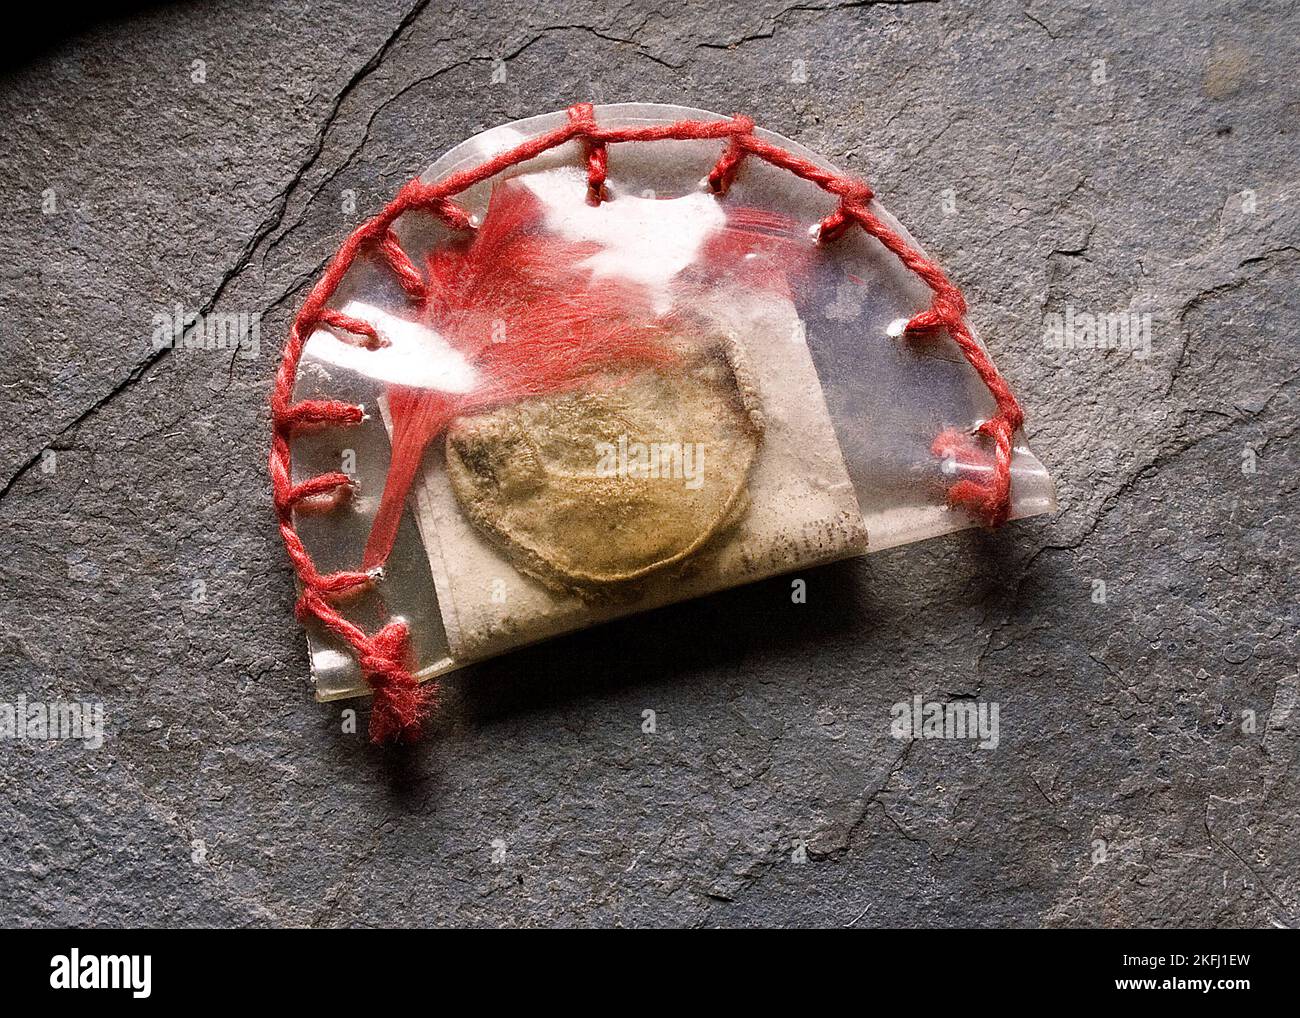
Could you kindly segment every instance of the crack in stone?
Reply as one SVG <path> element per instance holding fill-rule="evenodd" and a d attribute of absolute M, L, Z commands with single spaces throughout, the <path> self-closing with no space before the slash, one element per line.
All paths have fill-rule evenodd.
<path fill-rule="evenodd" d="M 925 4 L 938 4 L 940 0 L 850 0 L 848 2 L 824 6 L 801 4 L 788 7 L 768 19 L 769 27 L 765 30 L 753 33 L 724 43 L 702 42 L 696 44 L 696 49 L 730 50 L 751 42 L 769 39 L 775 36 L 777 27 L 784 18 L 793 13 L 830 13 L 838 11 L 871 7 L 891 7 L 914 6 Z"/>
<path fill-rule="evenodd" d="M 490 56 L 472 56 L 449 64 L 409 82 L 381 102 L 369 115 L 360 139 L 342 161 L 323 178 L 303 204 L 304 214 L 315 202 L 326 187 L 351 166 L 369 142 L 376 120 L 393 104 L 415 89 L 461 68 L 498 59 Z M 586 32 L 602 40 L 633 46 L 638 54 L 670 70 L 679 71 L 684 64 L 673 64 L 650 53 L 635 37 L 646 22 L 628 38 L 608 34 L 594 27 L 583 25 L 553 25 L 544 27 L 511 51 L 498 58 L 506 64 L 520 56 L 535 44 L 553 32 L 576 31 Z M 302 218 L 275 237 L 268 246 L 263 259 L 270 256 L 301 222 Z M 448 42 L 452 39 L 438 39 L 435 44 Z"/>
<path fill-rule="evenodd" d="M 336 97 L 307 159 L 293 175 L 277 201 L 275 211 L 266 218 L 245 244 L 231 267 L 224 272 L 213 294 L 203 305 L 198 314 L 200 320 L 209 315 L 231 283 L 250 262 L 257 249 L 280 225 L 293 192 L 322 152 L 325 138 L 347 95 L 380 64 L 396 42 L 428 4 L 429 0 L 419 0 L 403 18 L 372 57 L 351 77 Z M 76 430 L 136 383 L 148 372 L 172 352 L 173 346 L 163 346 L 151 353 L 139 362 L 108 391 L 42 443 L 0 486 L 0 503 L 6 498 L 16 484 L 38 463 L 45 452 L 68 433 Z"/>
<path fill-rule="evenodd" d="M 1292 907 L 1286 903 L 1247 861 L 1228 843 L 1214 834 L 1209 823 L 1210 800 L 1207 799 L 1203 818 L 1205 831 L 1210 844 L 1228 853 L 1253 877 L 1256 882 L 1283 912 L 1288 918 L 1292 918 Z"/>
<path fill-rule="evenodd" d="M 1073 541 L 1061 544 L 1045 544 L 1038 547 L 1027 559 L 1013 585 L 1011 603 L 1015 604 L 1035 563 L 1046 552 L 1075 551 L 1082 547 L 1098 529 L 1105 518 L 1122 503 L 1123 497 L 1161 468 L 1195 447 L 1203 443 L 1262 417 L 1282 393 L 1300 377 L 1299 372 L 1284 381 L 1257 411 L 1246 411 L 1240 416 L 1230 418 L 1226 425 L 1190 439 L 1174 447 L 1158 449 L 1152 459 L 1138 469 L 1121 483 L 1117 489 L 1105 498 L 1102 507 L 1080 535 Z M 989 648 L 987 643 L 977 662 L 977 668 Z"/>
<path fill-rule="evenodd" d="M 1054 33 L 1047 24 L 1034 15 L 1030 11 L 1026 10 L 1022 12 L 1027 19 L 1035 24 L 1039 27 L 1054 41 L 1059 40 L 1060 36 Z"/>

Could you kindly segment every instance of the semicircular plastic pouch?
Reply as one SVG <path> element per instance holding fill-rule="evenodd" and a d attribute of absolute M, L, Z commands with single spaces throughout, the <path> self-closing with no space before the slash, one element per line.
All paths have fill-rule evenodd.
<path fill-rule="evenodd" d="M 1055 508 L 1052 482 L 1022 436 L 1020 408 L 967 322 L 961 294 L 863 185 L 796 144 L 738 119 L 670 105 L 581 106 L 491 129 L 453 148 L 346 241 L 293 324 L 277 383 L 271 465 L 280 525 L 297 571 L 317 697 L 328 700 L 375 692 L 372 737 L 412 736 L 430 707 L 428 680 L 479 660 L 567 631 L 772 575 Z"/>

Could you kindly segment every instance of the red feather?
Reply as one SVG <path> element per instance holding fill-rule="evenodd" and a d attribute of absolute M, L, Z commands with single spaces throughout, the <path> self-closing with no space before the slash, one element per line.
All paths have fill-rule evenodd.
<path fill-rule="evenodd" d="M 392 451 L 386 484 L 363 557 L 366 569 L 384 563 L 392 549 L 406 497 L 427 446 L 459 416 L 575 387 L 594 372 L 616 367 L 636 368 L 671 361 L 662 319 L 654 314 L 644 288 L 617 279 L 592 286 L 589 272 L 580 263 L 600 250 L 597 244 L 568 242 L 539 232 L 541 205 L 531 192 L 516 184 L 496 187 L 483 223 L 468 245 L 437 250 L 428 260 L 430 303 L 427 322 L 477 368 L 482 384 L 472 393 L 460 394 L 396 385 L 389 387 L 389 406 L 392 423 Z"/>
<path fill-rule="evenodd" d="M 599 244 L 570 242 L 541 233 L 542 205 L 532 193 L 518 184 L 502 184 L 493 191 L 484 221 L 469 243 L 437 250 L 428 260 L 429 303 L 426 323 L 476 366 L 481 386 L 468 395 L 397 385 L 388 388 L 393 448 L 385 487 L 363 556 L 366 569 L 381 565 L 391 552 L 407 495 L 427 446 L 459 416 L 572 388 L 599 371 L 622 367 L 629 370 L 670 361 L 673 355 L 664 340 L 668 319 L 654 313 L 647 290 L 629 281 L 603 279 L 596 286 L 582 263 L 600 250 Z M 808 270 L 814 247 L 792 219 L 757 209 L 730 209 L 726 225 L 706 240 L 698 263 L 707 285 L 721 278 L 791 297 L 791 278 Z"/>

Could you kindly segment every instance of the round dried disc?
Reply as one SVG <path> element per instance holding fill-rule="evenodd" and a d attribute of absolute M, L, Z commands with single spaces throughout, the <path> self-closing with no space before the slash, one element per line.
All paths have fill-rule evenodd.
<path fill-rule="evenodd" d="M 446 463 L 453 490 L 466 516 L 522 570 L 551 588 L 590 599 L 626 593 L 630 584 L 688 559 L 741 517 L 748 507 L 746 481 L 761 441 L 762 419 L 735 345 L 720 339 L 668 366 L 640 371 L 630 376 L 596 375 L 580 390 L 528 400 L 456 421 L 446 437 Z"/>

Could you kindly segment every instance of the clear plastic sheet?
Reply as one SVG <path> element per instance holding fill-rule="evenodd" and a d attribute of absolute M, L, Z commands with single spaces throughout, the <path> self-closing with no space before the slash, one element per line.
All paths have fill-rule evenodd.
<path fill-rule="evenodd" d="M 931 301 L 926 285 L 862 230 L 821 246 L 808 230 L 828 212 L 828 197 L 816 187 L 758 159 L 749 161 L 724 198 L 708 193 L 700 179 L 718 158 L 719 142 L 670 140 L 609 146 L 607 201 L 589 205 L 583 146 L 567 143 L 463 193 L 456 199 L 481 224 L 472 242 L 428 216 L 406 215 L 394 231 L 416 267 L 440 258 L 459 295 L 417 311 L 390 271 L 363 258 L 354 263 L 332 306 L 373 326 L 387 345 L 370 350 L 336 329 L 319 328 L 309 337 L 297 374 L 296 399 L 326 398 L 364 405 L 369 416 L 358 426 L 304 432 L 293 440 L 294 481 L 342 469 L 355 479 L 353 497 L 332 511 L 297 513 L 298 532 L 321 570 L 356 569 L 373 537 L 389 477 L 394 437 L 433 405 L 457 408 L 424 449 L 376 585 L 346 605 L 347 617 L 371 631 L 396 615 L 410 623 L 415 674 L 422 680 L 559 633 L 750 581 L 979 525 L 967 511 L 947 504 L 949 475 L 982 467 L 941 461 L 931 447 L 944 429 L 972 430 L 995 412 L 993 397 L 957 347 L 943 333 L 920 341 L 902 337 L 902 324 Z M 436 181 L 565 123 L 563 111 L 495 128 L 454 147 L 422 179 Z M 317 696 L 325 701 L 368 691 L 348 648 L 307 626 Z M 1052 511 L 1056 500 L 1046 470 L 1017 433 L 1013 451 L 1011 519 Z M 596 108 L 601 124 L 618 126 L 723 118 L 673 105 L 624 104 Z M 551 336 L 585 313 L 599 319 L 578 351 L 557 348 Z M 563 300 L 520 312 L 537 274 L 552 271 Z M 494 227 L 501 244 L 478 261 L 466 252 Z M 785 138 L 758 130 L 758 136 L 823 165 L 825 161 Z M 905 231 L 874 201 L 873 211 L 906 237 Z M 551 381 L 519 385 L 529 372 Z"/>

